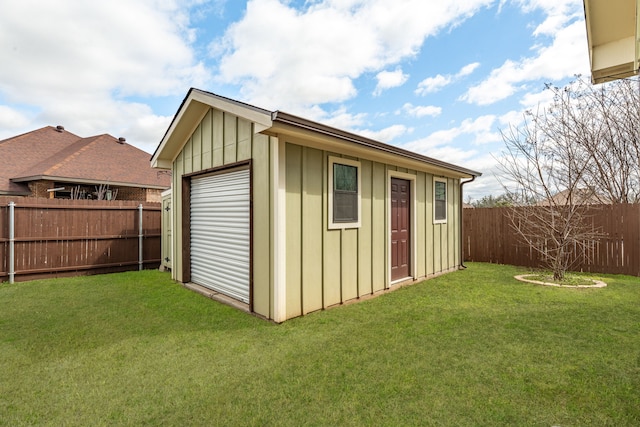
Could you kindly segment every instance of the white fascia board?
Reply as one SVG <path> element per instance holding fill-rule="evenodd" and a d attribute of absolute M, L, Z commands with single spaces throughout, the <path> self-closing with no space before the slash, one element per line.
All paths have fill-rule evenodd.
<path fill-rule="evenodd" d="M 232 114 L 255 123 L 260 130 L 256 130 L 256 133 L 268 128 L 272 126 L 271 112 L 247 105 L 236 101 L 198 90 L 193 90 L 191 95 L 192 99 L 208 105 L 213 108 Z"/>
<path fill-rule="evenodd" d="M 160 159 L 156 158 L 152 160 L 151 168 L 162 169 L 168 169 L 168 170 L 172 169 L 172 166 L 173 162 L 169 160 L 165 159 Z"/>
<path fill-rule="evenodd" d="M 158 148 L 151 159 L 151 163 L 152 167 L 165 168 L 171 168 L 171 165 L 188 139 L 209 109 L 209 106 L 201 102 L 195 101 L 191 92 L 178 112 L 162 140 Z"/>
<path fill-rule="evenodd" d="M 212 108 L 243 118 L 254 123 L 254 132 L 258 133 L 271 127 L 271 112 L 207 92 L 196 89 L 191 89 L 162 140 L 158 148 L 152 157 L 151 162 L 152 167 L 170 169 L 173 162 L 208 111 Z"/>

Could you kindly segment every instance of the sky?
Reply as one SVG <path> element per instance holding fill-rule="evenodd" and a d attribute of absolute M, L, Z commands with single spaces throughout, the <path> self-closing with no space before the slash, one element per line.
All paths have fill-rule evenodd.
<path fill-rule="evenodd" d="M 497 161 L 504 146 L 500 131 L 522 124 L 524 111 L 546 105 L 551 95 L 544 84 L 563 86 L 579 75 L 589 75 L 589 62 L 582 0 L 117 0 L 90 2 L 84 0 L 0 0 L 0 140 L 51 125 L 63 125 L 68 131 L 86 137 L 105 133 L 126 138 L 128 143 L 153 154 L 191 86 L 274 111 L 284 111 L 483 173 L 475 182 L 465 186 L 465 201 L 504 193 L 496 177 Z"/>

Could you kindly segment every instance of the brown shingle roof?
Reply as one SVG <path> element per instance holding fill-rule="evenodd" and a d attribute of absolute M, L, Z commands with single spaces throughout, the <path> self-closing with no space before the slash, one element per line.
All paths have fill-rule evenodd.
<path fill-rule="evenodd" d="M 0 141 L 0 158 L 3 165 L 0 169 L 0 193 L 29 193 L 25 182 L 38 179 L 66 180 L 78 180 L 84 182 L 106 182 L 115 184 L 139 187 L 166 188 L 170 187 L 170 177 L 165 174 L 160 174 L 150 167 L 148 153 L 106 134 L 86 138 L 82 138 L 65 130 L 60 132 L 53 127 L 49 126 L 44 128 L 5 140 Z"/>
<path fill-rule="evenodd" d="M 575 189 L 571 194 L 569 190 L 564 190 L 557 193 L 549 199 L 540 201 L 535 205 L 542 206 L 548 206 L 552 205 L 561 206 L 569 205 L 569 194 L 572 198 L 572 204 L 578 205 L 608 204 L 612 202 L 607 197 L 596 194 L 595 192 L 588 189 L 580 188 L 582 189 Z"/>

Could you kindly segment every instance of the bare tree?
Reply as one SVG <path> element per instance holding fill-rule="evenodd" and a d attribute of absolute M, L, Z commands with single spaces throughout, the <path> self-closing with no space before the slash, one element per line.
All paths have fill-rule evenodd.
<path fill-rule="evenodd" d="M 553 271 L 554 280 L 561 281 L 574 262 L 588 256 L 588 249 L 593 241 L 599 237 L 597 230 L 593 230 L 589 218 L 587 201 L 591 192 L 586 187 L 587 195 L 579 185 L 583 181 L 586 169 L 586 162 L 583 153 L 577 152 L 564 135 L 557 135 L 555 140 L 548 138 L 539 128 L 538 116 L 534 116 L 534 120 L 521 129 L 511 129 L 509 134 L 502 133 L 507 149 L 501 160 L 500 166 L 504 173 L 503 184 L 511 199 L 524 201 L 537 200 L 536 204 L 519 204 L 508 208 L 508 216 L 513 228 L 527 246 L 540 255 L 543 265 Z M 559 193 L 564 197 L 556 197 Z"/>
<path fill-rule="evenodd" d="M 601 232 L 593 227 L 591 219 L 594 204 L 606 202 L 637 202 L 640 198 L 640 117 L 639 96 L 633 83 L 625 82 L 594 88 L 579 80 L 562 89 L 549 86 L 554 95 L 553 102 L 547 107 L 525 113 L 524 125 L 510 128 L 502 134 L 506 149 L 499 161 L 502 174 L 501 180 L 509 199 L 522 201 L 519 205 L 509 209 L 509 217 L 513 228 L 531 250 L 538 253 L 544 266 L 553 270 L 554 279 L 560 281 L 576 262 L 588 260 L 595 242 L 603 237 Z"/>
<path fill-rule="evenodd" d="M 544 111 L 546 132 L 551 137 L 559 132 L 567 130 L 576 151 L 581 151 L 580 160 L 586 159 L 586 166 L 581 187 L 592 186 L 595 194 L 603 203 L 640 203 L 640 82 L 636 80 L 621 80 L 597 86 L 593 86 L 579 77 L 565 88 L 547 86 L 554 94 L 553 103 Z"/>

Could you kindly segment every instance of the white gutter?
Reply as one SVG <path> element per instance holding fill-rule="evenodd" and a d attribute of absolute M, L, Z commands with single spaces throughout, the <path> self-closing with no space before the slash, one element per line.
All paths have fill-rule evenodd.
<path fill-rule="evenodd" d="M 472 176 L 472 178 L 466 181 L 460 182 L 460 200 L 459 204 L 460 230 L 460 268 L 468 268 L 464 264 L 464 223 L 463 216 L 464 208 L 463 206 L 464 202 L 464 198 L 463 185 L 473 182 L 476 178 L 476 176 Z"/>

